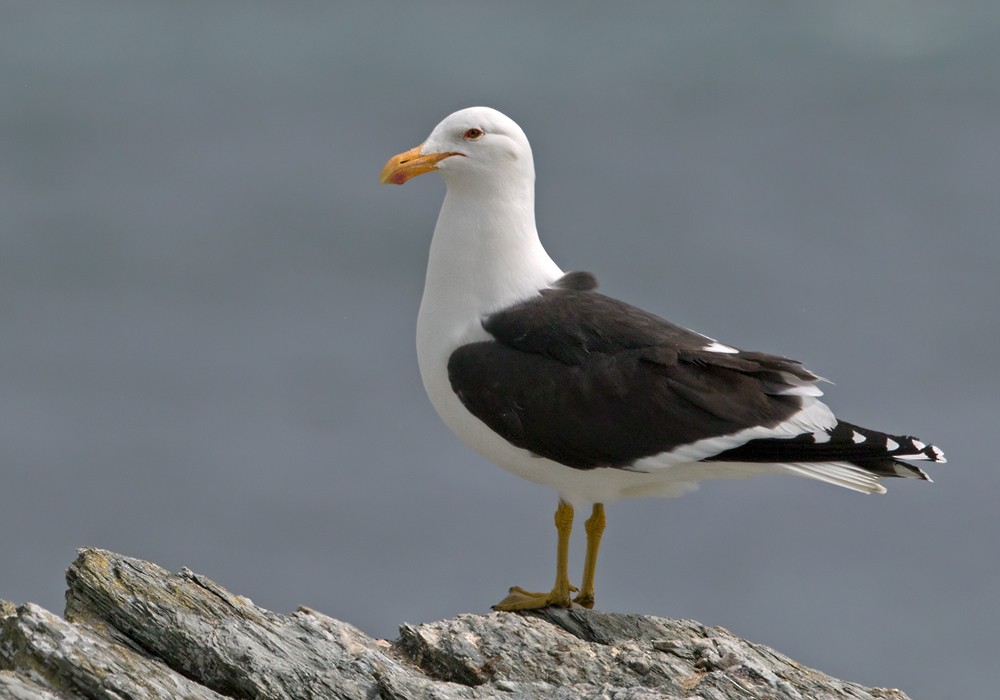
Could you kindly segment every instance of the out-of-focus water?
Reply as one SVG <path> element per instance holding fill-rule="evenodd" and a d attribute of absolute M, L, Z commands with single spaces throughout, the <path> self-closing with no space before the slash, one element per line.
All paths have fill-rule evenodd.
<path fill-rule="evenodd" d="M 914 433 L 945 448 L 951 463 L 933 470 L 936 484 L 892 483 L 887 497 L 866 497 L 792 479 L 710 484 L 693 497 L 612 505 L 598 580 L 598 605 L 603 609 L 696 618 L 770 645 L 837 676 L 906 690 L 914 697 L 988 697 L 998 642 L 996 454 L 1000 149 L 1000 14 L 993 3 L 857 2 L 807 6 L 736 2 L 568 6 L 345 3 L 7 3 L 0 19 L 0 596 L 62 610 L 62 573 L 79 546 L 101 546 L 177 568 L 186 565 L 279 612 L 303 603 L 389 638 L 398 624 L 486 610 L 513 584 L 539 587 L 552 578 L 554 494 L 510 477 L 467 450 L 438 422 L 419 385 L 412 341 L 425 257 L 443 186 L 429 176 L 397 189 L 375 184 L 384 159 L 419 142 L 450 111 L 474 104 L 494 105 L 522 124 L 532 141 L 538 169 L 539 222 L 545 243 L 564 268 L 596 271 L 605 290 L 732 344 L 793 356 L 837 383 L 826 394 L 840 416 L 879 428 Z"/>

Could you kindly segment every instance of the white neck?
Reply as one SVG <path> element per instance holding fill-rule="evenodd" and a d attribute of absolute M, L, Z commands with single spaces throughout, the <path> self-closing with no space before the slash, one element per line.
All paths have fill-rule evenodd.
<path fill-rule="evenodd" d="M 422 368 L 428 362 L 441 362 L 442 358 L 429 356 L 451 351 L 460 344 L 484 337 L 481 322 L 484 315 L 531 297 L 560 277 L 562 272 L 546 253 L 538 237 L 535 225 L 533 183 L 529 180 L 519 186 L 514 182 L 489 183 L 492 187 L 479 187 L 461 182 L 451 182 L 440 212 L 431 245 L 424 291 L 418 321 L 418 355 Z"/>

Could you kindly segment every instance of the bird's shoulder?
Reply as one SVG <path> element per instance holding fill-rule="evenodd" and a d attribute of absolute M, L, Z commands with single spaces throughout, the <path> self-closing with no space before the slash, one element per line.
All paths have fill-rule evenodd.
<path fill-rule="evenodd" d="M 550 287 L 541 290 L 530 298 L 485 316 L 482 321 L 483 328 L 498 342 L 524 352 L 542 354 L 567 363 L 580 363 L 593 354 L 608 354 L 644 348 L 678 351 L 695 351 L 711 343 L 709 339 L 635 306 L 595 291 L 596 279 L 588 273 L 567 273 Z"/>
<path fill-rule="evenodd" d="M 789 372 L 803 380 L 816 380 L 816 376 L 801 367 L 797 361 L 768 353 L 739 350 L 719 343 L 706 336 L 671 322 L 653 313 L 596 291 L 596 278 L 589 273 L 572 272 L 532 297 L 486 316 L 482 323 L 484 329 L 499 343 L 522 352 L 541 355 L 569 364 L 581 364 L 596 356 L 640 351 L 647 361 L 667 365 L 679 362 L 751 372 L 768 369 Z"/>

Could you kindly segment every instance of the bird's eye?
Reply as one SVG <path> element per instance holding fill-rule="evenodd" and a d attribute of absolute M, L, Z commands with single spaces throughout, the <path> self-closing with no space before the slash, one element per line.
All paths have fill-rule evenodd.
<path fill-rule="evenodd" d="M 464 132 L 463 136 L 464 140 L 473 141 L 480 139 L 485 133 L 482 129 L 477 128 L 469 128 Z"/>

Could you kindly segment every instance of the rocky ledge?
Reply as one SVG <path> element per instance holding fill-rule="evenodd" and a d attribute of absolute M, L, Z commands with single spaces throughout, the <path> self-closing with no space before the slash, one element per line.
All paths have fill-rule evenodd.
<path fill-rule="evenodd" d="M 463 698 L 651 700 L 655 698 L 749 699 L 907 699 L 901 691 L 866 688 L 807 668 L 768 648 L 696 622 L 572 609 L 555 609 L 522 614 L 461 615 L 453 619 L 421 625 L 402 625 L 397 641 L 374 640 L 353 626 L 305 608 L 288 615 L 270 612 L 186 569 L 175 575 L 151 563 L 100 550 L 86 548 L 69 568 L 65 619 L 31 603 L 16 607 L 0 600 L 0 699 L 257 698 L 459 699 Z"/>

